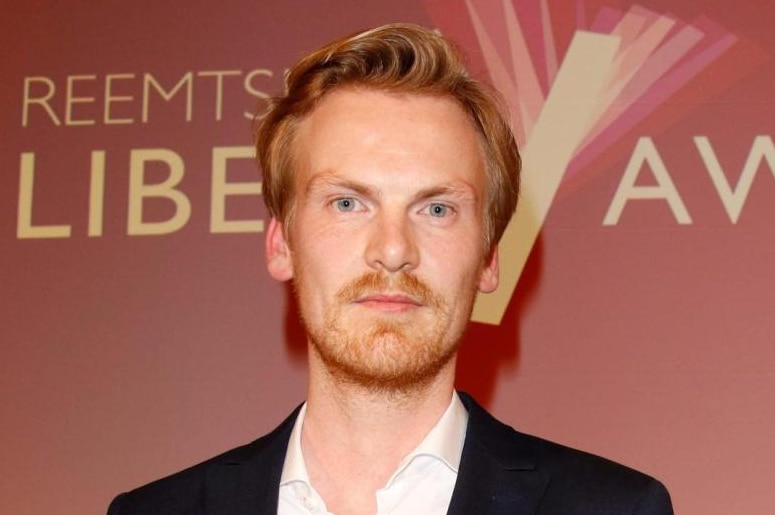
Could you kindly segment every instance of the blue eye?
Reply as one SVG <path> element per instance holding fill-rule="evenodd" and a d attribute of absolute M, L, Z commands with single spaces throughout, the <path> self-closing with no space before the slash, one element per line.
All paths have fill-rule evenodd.
<path fill-rule="evenodd" d="M 356 206 L 356 201 L 352 198 L 342 198 L 335 200 L 334 204 L 337 210 L 342 212 L 346 212 L 353 211 Z"/>
<path fill-rule="evenodd" d="M 448 215 L 450 210 L 449 206 L 439 203 L 434 203 L 429 206 L 429 214 L 434 217 L 443 217 Z"/>

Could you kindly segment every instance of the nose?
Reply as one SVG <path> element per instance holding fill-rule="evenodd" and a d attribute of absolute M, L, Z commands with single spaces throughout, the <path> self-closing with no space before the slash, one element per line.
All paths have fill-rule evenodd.
<path fill-rule="evenodd" d="M 408 271 L 416 268 L 419 262 L 419 251 L 415 239 L 414 230 L 406 214 L 402 212 L 392 213 L 380 213 L 377 222 L 373 225 L 365 257 L 369 266 L 377 270 L 388 272 Z"/>

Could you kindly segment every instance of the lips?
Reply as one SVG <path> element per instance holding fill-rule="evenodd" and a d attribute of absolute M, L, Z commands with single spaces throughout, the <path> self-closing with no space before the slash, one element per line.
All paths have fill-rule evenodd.
<path fill-rule="evenodd" d="M 374 308 L 386 311 L 397 312 L 426 307 L 436 310 L 441 308 L 443 304 L 441 297 L 435 294 L 427 284 L 409 272 L 402 273 L 392 277 L 379 272 L 373 272 L 362 275 L 343 286 L 336 294 L 336 300 L 343 305 L 351 304 Z"/>
<path fill-rule="evenodd" d="M 354 301 L 354 303 L 366 307 L 392 312 L 401 312 L 424 306 L 423 303 L 410 295 L 400 294 L 378 293 L 380 294 L 371 294 L 360 297 Z"/>

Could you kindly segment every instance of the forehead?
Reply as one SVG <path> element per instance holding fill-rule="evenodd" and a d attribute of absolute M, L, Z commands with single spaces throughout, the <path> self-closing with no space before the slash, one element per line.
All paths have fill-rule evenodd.
<path fill-rule="evenodd" d="M 312 112 L 300 122 L 297 128 L 295 146 L 297 167 L 297 181 L 307 182 L 314 176 L 321 173 L 343 175 L 350 179 L 367 178 L 375 174 L 387 174 L 394 180 L 405 180 L 408 176 L 414 180 L 443 181 L 465 181 L 478 188 L 484 184 L 484 156 L 473 123 L 460 105 L 453 98 L 415 94 L 406 94 L 366 89 L 348 88 L 329 93 Z"/>

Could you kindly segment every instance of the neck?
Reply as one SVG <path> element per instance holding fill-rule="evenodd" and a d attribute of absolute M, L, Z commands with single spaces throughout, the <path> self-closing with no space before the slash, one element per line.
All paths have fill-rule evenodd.
<path fill-rule="evenodd" d="M 309 389 L 304 433 L 314 437 L 326 449 L 340 445 L 346 446 L 344 451 L 367 455 L 373 453 L 380 455 L 390 449 L 400 455 L 399 460 L 415 448 L 448 407 L 452 397 L 455 365 L 454 358 L 434 377 L 425 383 L 403 390 L 376 390 L 339 380 L 328 373 L 324 366 L 311 364 Z M 382 442 L 389 448 L 379 451 L 375 450 L 375 442 Z"/>
<path fill-rule="evenodd" d="M 338 380 L 329 374 L 322 364 L 313 360 L 310 364 L 310 386 L 304 424 L 302 430 L 302 448 L 311 482 L 325 500 L 330 510 L 337 504 L 338 492 L 346 492 L 355 499 L 357 490 L 367 499 L 373 499 L 374 492 L 385 485 L 405 457 L 417 446 L 443 414 L 452 399 L 455 362 L 454 358 L 426 383 L 406 391 L 378 391 Z"/>

